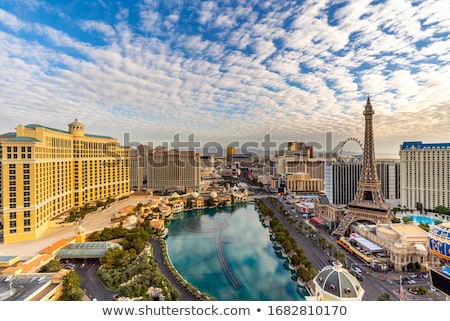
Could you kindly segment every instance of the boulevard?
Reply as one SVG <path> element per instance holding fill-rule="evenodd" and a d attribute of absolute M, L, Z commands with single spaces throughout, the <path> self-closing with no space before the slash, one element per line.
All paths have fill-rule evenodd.
<path fill-rule="evenodd" d="M 345 264 L 349 267 L 359 267 L 362 271 L 363 276 L 360 282 L 365 291 L 362 301 L 376 301 L 381 294 L 388 293 L 391 301 L 399 301 L 400 279 L 405 278 L 413 274 L 412 272 L 406 273 L 401 273 L 393 271 L 386 273 L 375 272 L 365 265 L 359 258 L 348 253 L 338 245 L 335 238 L 323 230 L 314 228 L 316 233 L 327 240 L 327 242 L 332 243 L 335 249 L 345 252 L 346 258 Z M 317 270 L 321 269 L 325 266 L 330 264 L 331 257 L 312 239 L 298 232 L 295 228 L 289 221 L 288 217 L 305 222 L 305 219 L 296 216 L 295 210 L 285 203 L 280 196 L 275 197 L 289 215 L 283 215 L 268 199 L 268 194 L 266 198 L 261 198 L 266 206 L 270 208 L 274 211 L 275 215 L 289 231 L 291 236 L 296 240 L 298 246 L 303 249 L 305 254 Z M 421 287 L 430 288 L 429 278 L 414 278 L 414 284 L 409 284 L 403 281 L 402 285 L 406 294 L 406 300 L 411 301 L 435 301 L 444 300 L 443 296 L 436 292 L 432 292 L 426 295 L 415 295 L 409 292 L 407 288 L 414 287 Z"/>

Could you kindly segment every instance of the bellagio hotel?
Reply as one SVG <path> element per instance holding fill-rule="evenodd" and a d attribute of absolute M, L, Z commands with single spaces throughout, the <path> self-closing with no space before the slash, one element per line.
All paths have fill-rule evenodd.
<path fill-rule="evenodd" d="M 130 192 L 129 179 L 129 148 L 120 147 L 116 139 L 109 137 L 85 134 L 84 125 L 76 120 L 69 124 L 68 132 L 39 125 L 18 125 L 15 132 L 6 133 L 0 136 L 0 236 L 5 244 L 36 239 L 47 230 L 50 220 L 77 207 L 81 207 L 88 203 L 113 197 L 127 196 Z"/>

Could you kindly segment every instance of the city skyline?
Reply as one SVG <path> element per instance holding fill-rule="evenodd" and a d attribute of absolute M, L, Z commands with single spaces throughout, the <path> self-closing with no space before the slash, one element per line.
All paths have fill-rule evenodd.
<path fill-rule="evenodd" d="M 244 2 L 182 1 L 104 1 L 89 3 L 27 0 L 15 1 L 7 0 L 0 5 L 0 98 L 3 114 L 0 124 L 1 133 L 12 131 L 18 125 L 32 123 L 62 129 L 76 117 L 86 125 L 86 132 L 117 137 L 123 144 L 126 132 L 133 142 L 171 142 L 177 134 L 183 142 L 192 134 L 201 145 L 214 140 L 225 146 L 232 142 L 263 142 L 267 134 L 275 142 L 300 141 L 325 143 L 326 133 L 333 133 L 333 146 L 349 137 L 363 138 L 363 112 L 366 99 L 369 95 L 375 111 L 374 122 L 375 150 L 377 154 L 397 155 L 403 141 L 450 142 L 449 126 L 450 86 L 447 80 L 450 69 L 450 28 L 445 1 L 340 1 L 315 3 L 307 1 L 276 2 L 260 1 Z"/>

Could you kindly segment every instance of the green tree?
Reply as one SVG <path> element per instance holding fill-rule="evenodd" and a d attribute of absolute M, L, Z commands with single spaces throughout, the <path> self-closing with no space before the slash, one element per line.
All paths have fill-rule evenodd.
<path fill-rule="evenodd" d="M 314 276 L 309 269 L 308 269 L 304 267 L 300 267 L 297 271 L 297 275 L 303 282 L 307 282 L 311 280 Z"/>
<path fill-rule="evenodd" d="M 402 219 L 404 224 L 408 224 L 413 221 L 412 219 L 407 217 L 403 217 Z"/>
<path fill-rule="evenodd" d="M 339 250 L 336 250 L 334 254 L 335 258 L 340 262 L 341 262 L 343 265 L 346 260 L 346 256 L 345 253 Z"/>
<path fill-rule="evenodd" d="M 449 212 L 448 208 L 444 206 L 440 205 L 441 206 L 437 206 L 435 209 L 435 213 L 436 212 L 440 214 L 448 214 Z"/>
<path fill-rule="evenodd" d="M 59 260 L 54 259 L 50 261 L 45 265 L 41 267 L 40 272 L 46 273 L 47 272 L 56 272 L 60 270 L 61 270 L 62 266 Z"/>
<path fill-rule="evenodd" d="M 429 225 L 424 223 L 420 223 L 419 226 L 420 228 L 427 232 L 431 231 L 430 230 L 430 226 Z"/>
<path fill-rule="evenodd" d="M 60 300 L 63 301 L 81 301 L 84 294 L 84 293 L 79 286 L 80 284 L 80 279 L 77 273 L 73 271 L 69 271 L 63 278 L 63 294 Z"/>
<path fill-rule="evenodd" d="M 377 301 L 390 301 L 390 295 L 388 293 L 384 292 L 385 293 L 380 294 L 377 299 Z"/>

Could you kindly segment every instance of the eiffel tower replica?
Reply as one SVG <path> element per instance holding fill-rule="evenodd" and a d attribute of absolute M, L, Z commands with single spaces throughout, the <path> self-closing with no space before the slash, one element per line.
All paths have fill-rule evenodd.
<path fill-rule="evenodd" d="M 363 160 L 360 177 L 358 184 L 356 193 L 353 200 L 349 202 L 345 215 L 339 225 L 332 233 L 336 236 L 340 236 L 344 235 L 348 227 L 355 221 L 369 221 L 375 223 L 387 223 L 391 221 L 393 217 L 390 206 L 385 200 L 381 188 L 381 184 L 378 176 L 375 157 L 373 130 L 373 116 L 374 112 L 368 96 L 364 111 L 365 123 L 365 134 L 364 141 Z"/>

